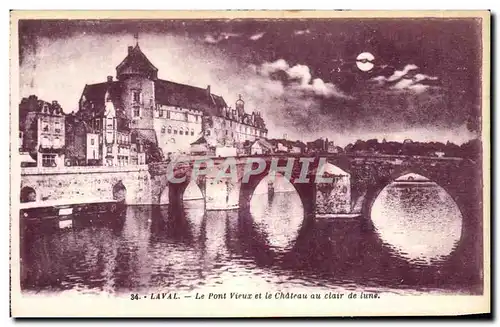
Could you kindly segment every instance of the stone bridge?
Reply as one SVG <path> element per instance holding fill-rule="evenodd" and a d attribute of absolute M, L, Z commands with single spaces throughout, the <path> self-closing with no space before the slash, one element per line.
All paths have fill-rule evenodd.
<path fill-rule="evenodd" d="M 472 161 L 458 158 L 447 158 L 404 156 L 365 156 L 331 155 L 319 157 L 303 157 L 289 155 L 285 156 L 222 158 L 209 159 L 213 164 L 204 159 L 192 160 L 174 163 L 161 162 L 150 165 L 152 200 L 154 204 L 166 204 L 175 205 L 182 204 L 183 194 L 190 181 L 195 182 L 201 190 L 207 210 L 248 209 L 251 198 L 257 186 L 266 176 L 276 174 L 284 176 L 291 182 L 301 199 L 306 215 L 322 216 L 357 213 L 368 214 L 374 201 L 383 189 L 398 178 L 411 173 L 420 175 L 441 186 L 454 200 L 465 217 L 472 211 L 472 216 L 480 216 L 482 205 L 482 182 L 481 165 Z M 266 163 L 260 170 L 258 161 Z M 168 173 L 178 181 L 174 183 Z"/>
<path fill-rule="evenodd" d="M 230 209 L 249 210 L 250 201 L 257 186 L 266 176 L 281 173 L 291 182 L 301 199 L 306 221 L 315 221 L 310 218 L 356 216 L 361 219 L 361 228 L 368 231 L 373 229 L 371 218 L 371 207 L 382 190 L 397 179 L 411 173 L 421 175 L 444 189 L 456 203 L 462 215 L 462 235 L 457 250 L 464 266 L 471 266 L 482 271 L 483 200 L 482 169 L 481 163 L 459 158 L 447 158 L 404 156 L 377 156 L 329 155 L 322 157 L 303 157 L 287 155 L 276 157 L 245 157 L 233 158 L 232 165 L 223 158 L 213 159 L 213 167 L 202 160 L 195 160 L 173 163 L 156 163 L 149 166 L 151 178 L 151 201 L 156 204 L 165 204 L 169 203 L 170 207 L 182 206 L 184 192 L 190 182 L 195 182 L 200 189 L 205 202 L 205 210 L 223 210 Z M 251 161 L 265 161 L 264 167 L 259 171 L 259 164 Z M 183 182 L 173 183 L 168 179 L 172 176 Z M 203 174 L 193 175 L 194 170 L 203 171 Z M 279 168 L 288 166 L 287 174 Z M 331 179 L 328 181 L 318 179 L 318 176 Z M 247 174 L 249 170 L 255 170 L 251 175 Z M 220 172 L 226 172 L 225 177 L 221 176 Z"/>
<path fill-rule="evenodd" d="M 287 155 L 285 156 L 263 157 L 216 158 L 211 161 L 195 160 L 173 163 L 164 162 L 141 166 L 109 167 L 71 167 L 51 168 L 37 167 L 21 169 L 20 197 L 30 195 L 36 206 L 49 206 L 60 202 L 83 203 L 111 200 L 124 200 L 128 204 L 148 204 L 157 205 L 168 204 L 174 210 L 183 204 L 183 194 L 190 182 L 197 184 L 203 196 L 206 210 L 220 210 L 237 209 L 241 211 L 248 211 L 256 186 L 268 176 L 280 174 L 290 181 L 300 197 L 304 211 L 305 222 L 314 221 L 313 217 L 359 217 L 363 229 L 372 230 L 371 211 L 373 203 L 384 188 L 400 177 L 412 173 L 420 175 L 439 185 L 453 198 L 462 215 L 462 234 L 458 252 L 462 264 L 482 269 L 483 199 L 482 171 L 480 162 L 456 158 L 444 158 L 405 156 L 368 156 L 328 155 L 324 157 L 303 157 Z M 119 185 L 124 192 L 118 194 L 115 190 Z M 182 181 L 174 184 L 171 176 Z"/>

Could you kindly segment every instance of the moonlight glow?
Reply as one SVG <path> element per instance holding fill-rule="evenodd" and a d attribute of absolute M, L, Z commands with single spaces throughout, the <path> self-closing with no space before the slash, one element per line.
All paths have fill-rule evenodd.
<path fill-rule="evenodd" d="M 371 70 L 374 66 L 373 62 L 374 58 L 374 57 L 371 53 L 367 52 L 362 52 L 364 53 L 359 54 L 357 58 L 356 59 L 356 64 L 359 69 L 366 72 Z"/>

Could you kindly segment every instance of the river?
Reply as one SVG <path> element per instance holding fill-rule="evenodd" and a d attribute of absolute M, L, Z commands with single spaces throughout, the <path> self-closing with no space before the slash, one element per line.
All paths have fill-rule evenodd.
<path fill-rule="evenodd" d="M 43 232 L 24 227 L 21 242 L 21 287 L 26 292 L 57 292 L 68 290 L 90 293 L 106 292 L 116 294 L 145 291 L 160 292 L 174 291 L 185 292 L 213 290 L 222 291 L 292 291 L 299 292 L 328 291 L 373 291 L 405 294 L 434 293 L 472 294 L 480 292 L 480 280 L 474 273 L 460 268 L 458 259 L 450 260 L 460 241 L 463 217 L 450 196 L 435 184 L 409 185 L 395 183 L 389 186 L 381 192 L 373 205 L 371 217 L 362 217 L 372 222 L 369 229 L 359 219 L 305 220 L 299 195 L 293 191 L 276 192 L 271 199 L 264 191 L 253 195 L 250 213 L 240 214 L 236 211 L 203 211 L 203 200 L 186 201 L 183 211 L 173 215 L 168 207 L 130 206 L 125 209 L 122 218 L 109 223 L 106 217 L 90 222 L 91 217 L 75 219 L 73 228 Z"/>

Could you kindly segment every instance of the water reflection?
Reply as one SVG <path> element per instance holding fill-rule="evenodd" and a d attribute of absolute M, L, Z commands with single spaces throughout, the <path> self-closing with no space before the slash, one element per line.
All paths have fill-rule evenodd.
<path fill-rule="evenodd" d="M 98 224 L 113 218 L 79 217 L 73 229 L 48 232 L 24 229 L 22 244 L 22 288 L 27 291 L 76 289 L 87 292 L 108 292 L 117 293 L 135 291 L 187 291 L 212 289 L 232 291 L 250 289 L 257 291 L 299 290 L 303 292 L 323 290 L 373 290 L 408 293 L 426 290 L 471 292 L 471 284 L 480 285 L 480 279 L 472 272 L 445 266 L 425 265 L 402 258 L 417 257 L 421 260 L 445 254 L 451 250 L 453 241 L 460 233 L 461 224 L 451 214 L 455 209 L 448 207 L 449 196 L 429 187 L 418 191 L 418 197 L 426 199 L 427 205 L 415 200 L 415 195 L 395 186 L 386 189 L 376 201 L 373 220 L 377 228 L 376 233 L 363 231 L 355 220 L 317 221 L 305 225 L 301 201 L 295 192 L 277 192 L 269 202 L 266 193 L 253 195 L 250 214 L 236 211 L 204 211 L 204 201 L 186 201 L 183 211 L 174 211 L 167 207 L 127 207 L 122 220 L 114 218 L 113 223 Z M 395 251 L 386 251 L 389 246 Z"/>
<path fill-rule="evenodd" d="M 288 251 L 294 244 L 304 220 L 303 207 L 299 195 L 295 192 L 284 192 L 275 194 L 270 202 L 267 194 L 256 194 L 252 197 L 250 211 L 256 228 L 261 234 L 265 236 L 268 245 L 275 251 Z"/>

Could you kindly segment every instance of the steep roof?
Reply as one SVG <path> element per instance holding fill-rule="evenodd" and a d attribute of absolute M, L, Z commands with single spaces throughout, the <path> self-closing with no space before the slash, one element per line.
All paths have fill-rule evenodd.
<path fill-rule="evenodd" d="M 116 68 L 117 74 L 117 78 L 121 79 L 122 75 L 129 74 L 142 74 L 152 78 L 156 78 L 158 70 L 149 60 L 145 55 L 137 44 L 135 47 L 129 47 L 127 56 L 124 59 Z"/>
<path fill-rule="evenodd" d="M 207 142 L 207 141 L 204 136 L 201 136 L 201 137 L 197 139 L 197 140 L 192 143 L 191 144 L 191 145 L 202 144 L 206 144 Z"/>
<path fill-rule="evenodd" d="M 94 106 L 99 108 L 104 107 L 105 101 L 105 96 L 107 91 L 109 90 L 111 98 L 115 107 L 118 106 L 121 98 L 122 87 L 122 83 L 119 81 L 114 81 L 110 82 L 106 82 L 94 84 L 90 84 L 86 85 L 82 94 L 86 100 L 94 104 Z"/>
<path fill-rule="evenodd" d="M 36 95 L 31 95 L 28 97 L 23 97 L 19 105 L 20 117 L 22 117 L 28 112 L 37 112 L 44 113 L 51 115 L 64 115 L 63 109 L 57 101 L 53 101 L 52 103 L 39 99 Z M 48 110 L 45 112 L 43 110 L 44 106 Z"/>
<path fill-rule="evenodd" d="M 159 79 L 155 81 L 155 95 L 156 103 L 162 105 L 173 106 L 191 109 L 195 109 L 211 115 L 218 115 L 220 109 L 227 107 L 226 103 L 222 97 L 211 93 L 206 89 L 188 85 L 173 82 Z"/>

